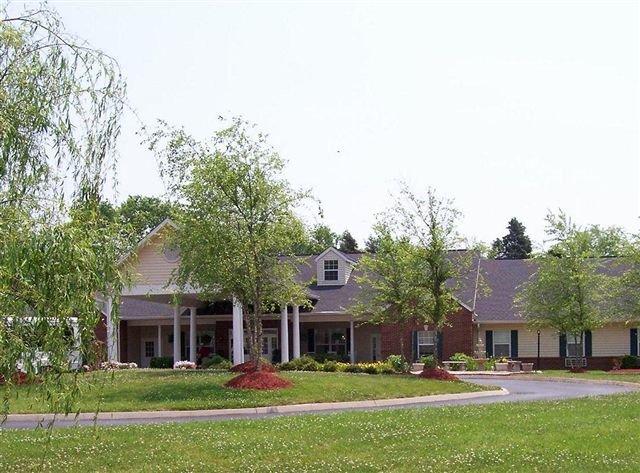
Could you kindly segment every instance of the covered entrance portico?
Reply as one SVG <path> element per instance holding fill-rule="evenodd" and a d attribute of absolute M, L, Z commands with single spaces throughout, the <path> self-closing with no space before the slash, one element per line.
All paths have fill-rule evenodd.
<path fill-rule="evenodd" d="M 136 362 L 142 367 L 148 367 L 152 357 L 171 357 L 174 361 L 187 360 L 197 363 L 208 356 L 216 353 L 231 360 L 233 364 L 243 363 L 248 357 L 248 345 L 240 305 L 227 301 L 208 303 L 198 300 L 196 294 L 159 293 L 146 295 L 136 294 L 131 290 L 123 295 L 123 299 L 133 299 L 139 301 L 151 301 L 166 308 L 163 315 L 146 316 L 129 311 L 122 315 L 122 328 L 107 333 L 107 345 L 119 347 L 123 339 L 122 350 L 113 350 L 109 355 L 110 359 Z M 318 314 L 311 312 L 301 312 L 299 306 L 290 305 L 276 314 L 266 314 L 263 319 L 263 356 L 273 362 L 285 362 L 305 354 L 316 356 L 328 356 L 352 362 L 376 359 L 375 354 L 379 344 L 379 334 L 374 327 L 356 323 L 348 314 Z M 181 304 L 170 304 L 175 299 L 180 299 Z M 120 333 L 126 326 L 126 334 Z"/>

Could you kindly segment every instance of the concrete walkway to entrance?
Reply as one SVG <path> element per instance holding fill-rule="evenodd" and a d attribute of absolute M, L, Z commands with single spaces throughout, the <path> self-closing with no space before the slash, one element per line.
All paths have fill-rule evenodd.
<path fill-rule="evenodd" d="M 190 411 L 152 411 L 99 413 L 101 414 L 87 413 L 77 416 L 57 417 L 47 414 L 10 414 L 0 428 L 33 428 L 39 425 L 47 426 L 53 421 L 54 427 L 65 427 L 77 425 L 112 425 L 199 421 L 213 421 L 233 419 L 253 419 L 287 415 L 311 413 L 325 413 L 355 410 L 368 410 L 443 406 L 543 400 L 553 400 L 626 393 L 640 390 L 640 385 L 635 386 L 630 383 L 620 383 L 588 381 L 577 381 L 573 379 L 541 379 L 505 377 L 465 377 L 465 381 L 490 386 L 498 386 L 498 390 L 465 393 L 380 400 L 292 405 L 251 408 Z"/>

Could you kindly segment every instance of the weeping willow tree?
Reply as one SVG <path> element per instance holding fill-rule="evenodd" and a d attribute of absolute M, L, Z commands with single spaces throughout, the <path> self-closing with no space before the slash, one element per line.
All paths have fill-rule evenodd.
<path fill-rule="evenodd" d="M 117 266 L 119 246 L 115 225 L 100 212 L 106 181 L 114 181 L 115 149 L 125 97 L 125 85 L 115 60 L 67 33 L 59 16 L 45 5 L 37 9 L 17 12 L 0 2 L 0 382 L 6 385 L 3 391 L 3 411 L 7 413 L 14 386 L 20 378 L 37 378 L 53 412 L 70 411 L 77 388 L 77 376 L 60 375 L 70 370 L 70 353 L 89 361 L 94 352 L 95 328 L 102 316 L 95 300 L 101 294 L 120 292 L 124 279 Z"/>

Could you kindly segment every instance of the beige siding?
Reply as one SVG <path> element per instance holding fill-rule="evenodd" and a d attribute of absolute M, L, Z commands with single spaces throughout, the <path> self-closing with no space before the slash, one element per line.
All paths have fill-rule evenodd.
<path fill-rule="evenodd" d="M 593 356 L 620 356 L 630 354 L 630 328 L 622 325 L 612 325 L 592 332 L 592 346 Z"/>
<path fill-rule="evenodd" d="M 167 261 L 163 254 L 163 238 L 161 233 L 152 239 L 149 243 L 138 251 L 137 260 L 134 266 L 134 271 L 137 276 L 135 281 L 140 285 L 157 285 L 164 286 L 170 281 L 173 271 L 179 267 L 179 261 L 173 262 Z"/>
<path fill-rule="evenodd" d="M 518 330 L 518 357 L 537 357 L 537 331 L 532 330 L 521 324 L 515 324 L 511 325 L 507 324 L 480 324 L 480 333 L 483 341 L 486 340 L 486 330 L 508 330 Z M 557 331 L 550 329 L 542 329 L 540 339 L 541 343 L 540 350 L 540 357 L 559 357 L 559 337 Z"/>
<path fill-rule="evenodd" d="M 612 325 L 592 331 L 592 357 L 618 356 L 629 354 L 630 348 L 630 328 L 621 324 L 619 325 Z M 487 330 L 518 330 L 518 357 L 532 358 L 537 356 L 537 332 L 521 324 L 481 324 L 479 329 L 483 341 Z M 541 357 L 559 357 L 559 337 L 557 331 L 550 329 L 541 329 Z"/>
<path fill-rule="evenodd" d="M 350 264 L 338 255 L 332 251 L 330 251 L 317 261 L 317 280 L 319 286 L 328 285 L 344 285 L 351 271 Z M 325 281 L 324 276 L 324 260 L 338 260 L 338 281 Z"/>

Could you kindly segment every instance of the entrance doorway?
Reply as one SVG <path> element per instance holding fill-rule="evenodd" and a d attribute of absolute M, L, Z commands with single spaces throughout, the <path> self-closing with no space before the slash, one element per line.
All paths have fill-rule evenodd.
<path fill-rule="evenodd" d="M 145 367 L 145 368 L 149 367 L 151 359 L 156 356 L 156 340 L 149 338 L 145 338 L 141 340 L 141 367 Z"/>

